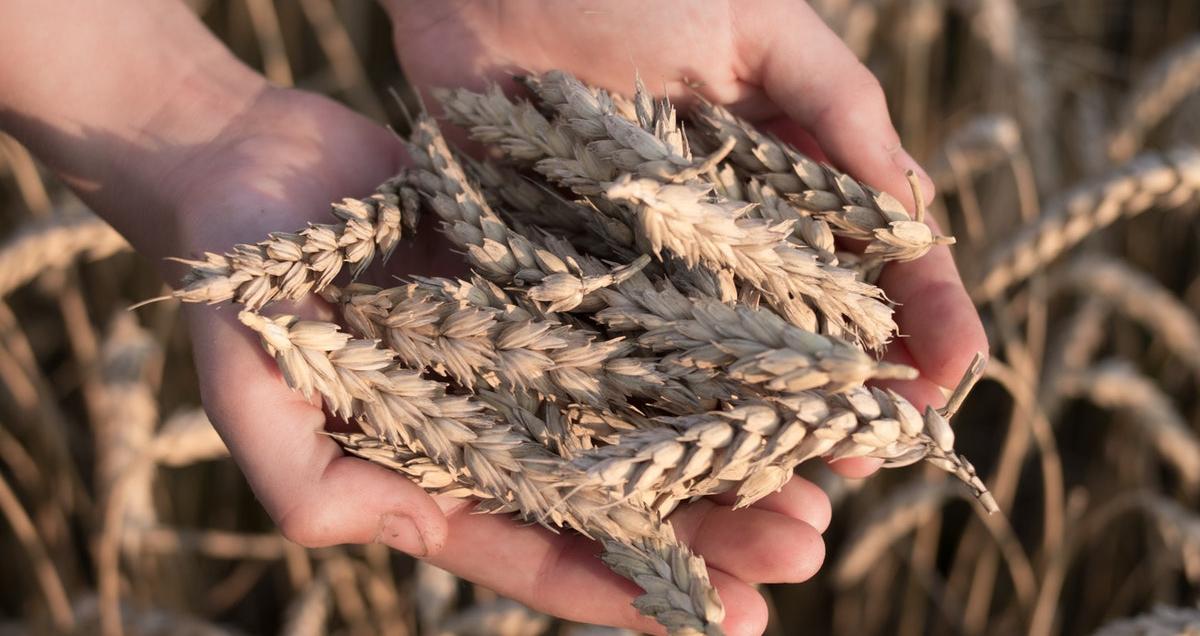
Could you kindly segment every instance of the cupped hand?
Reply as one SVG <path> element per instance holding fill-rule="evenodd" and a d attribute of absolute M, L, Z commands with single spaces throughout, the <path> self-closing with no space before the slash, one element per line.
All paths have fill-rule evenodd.
<path fill-rule="evenodd" d="M 610 572 L 596 557 L 599 546 L 580 537 L 515 523 L 506 517 L 473 514 L 471 502 L 428 495 L 402 475 L 342 453 L 334 441 L 317 433 L 331 425 L 321 407 L 288 388 L 254 336 L 236 322 L 237 307 L 188 307 L 204 406 L 263 505 L 287 538 L 305 546 L 379 542 L 419 557 L 542 611 L 578 621 L 618 625 L 655 633 L 660 627 L 638 614 L 631 604 L 638 588 Z M 363 196 L 398 170 L 404 160 L 398 143 L 387 130 L 324 98 L 295 91 L 266 88 L 250 107 L 170 173 L 165 187 L 180 204 L 183 254 L 226 250 L 236 243 L 258 241 L 270 231 L 298 229 L 309 221 L 328 222 L 329 202 L 348 196 Z M 733 511 L 729 499 L 706 499 L 684 506 L 671 517 L 680 536 L 708 561 L 713 580 L 728 610 L 727 630 L 732 634 L 761 634 L 767 611 L 753 584 L 802 581 L 819 569 L 824 553 L 820 535 L 831 518 L 828 498 L 812 483 L 795 478 L 784 490 L 744 510 Z M 398 246 L 390 264 L 397 273 L 444 274 L 459 257 L 428 227 L 421 236 Z M 321 308 L 312 303 L 284 310 L 320 314 Z"/>
<path fill-rule="evenodd" d="M 878 81 L 805 3 L 794 0 L 663 1 L 650 3 L 628 0 L 593 3 L 576 0 L 517 0 L 447 3 L 428 0 L 389 0 L 395 24 L 395 43 L 407 76 L 417 87 L 480 86 L 490 80 L 503 82 L 517 72 L 563 68 L 592 84 L 628 94 L 636 72 L 649 88 L 684 107 L 697 95 L 725 106 L 803 150 L 896 197 L 913 210 L 914 201 L 904 173 L 911 169 L 919 175 L 928 201 L 935 192 L 931 181 L 901 146 Z M 902 336 L 889 347 L 886 358 L 917 367 L 920 379 L 890 384 L 919 407 L 943 403 L 941 388 L 953 388 L 976 353 L 988 351 L 986 336 L 947 247 L 939 246 L 917 261 L 889 264 L 878 282 L 896 306 L 896 319 Z M 847 460 L 834 465 L 845 476 L 862 477 L 879 468 L 876 460 Z"/>

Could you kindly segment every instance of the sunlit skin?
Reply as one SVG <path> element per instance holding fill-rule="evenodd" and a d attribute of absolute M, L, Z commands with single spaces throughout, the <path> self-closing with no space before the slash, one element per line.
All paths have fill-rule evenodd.
<path fill-rule="evenodd" d="M 10 0 L 0 5 L 0 127 L 17 137 L 152 260 L 216 250 L 326 217 L 329 201 L 363 195 L 398 170 L 405 160 L 399 144 L 382 126 L 320 96 L 273 87 L 233 58 L 180 3 L 120 0 L 84 3 L 56 0 Z M 590 83 L 628 91 L 635 69 L 647 83 L 685 106 L 695 93 L 721 103 L 911 205 L 905 170 L 920 170 L 901 148 L 876 80 L 802 2 L 534 2 L 388 2 L 404 70 L 416 86 L 480 85 L 483 75 L 505 81 L 514 70 L 568 69 Z M 264 507 L 288 538 L 306 546 L 383 541 L 543 611 L 571 619 L 658 631 L 629 605 L 637 588 L 610 573 L 594 556 L 598 548 L 585 540 L 470 512 L 470 503 L 429 496 L 400 475 L 343 454 L 333 441 L 311 433 L 328 424 L 321 408 L 287 388 L 255 339 L 236 323 L 234 308 L 188 308 L 204 405 Z M 803 581 L 821 566 L 831 504 L 817 486 L 796 477 L 780 492 L 736 513 L 723 496 L 686 505 L 671 517 L 680 535 L 705 557 L 727 609 L 730 634 L 761 634 L 767 613 L 755 583 Z M 975 352 L 987 350 L 983 332 L 946 248 L 938 248 L 917 262 L 889 266 L 880 282 L 894 302 L 903 338 L 890 347 L 887 358 L 917 366 L 924 376 L 899 388 L 918 405 L 941 402 L 939 386 L 953 386 Z M 429 229 L 419 240 L 403 244 L 390 264 L 396 273 L 446 273 L 462 266 Z M 846 476 L 865 477 L 878 465 L 859 460 L 834 467 Z M 181 270 L 163 263 L 163 274 L 173 281 Z M 297 310 L 316 315 L 321 309 L 306 305 Z"/>

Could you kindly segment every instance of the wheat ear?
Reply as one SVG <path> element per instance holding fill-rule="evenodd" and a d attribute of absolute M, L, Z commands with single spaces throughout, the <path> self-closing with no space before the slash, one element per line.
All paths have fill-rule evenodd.
<path fill-rule="evenodd" d="M 1108 139 L 1108 152 L 1110 159 L 1116 162 L 1127 160 L 1140 150 L 1145 136 L 1191 93 L 1200 88 L 1200 37 L 1192 37 L 1163 54 L 1145 71 L 1139 75 L 1139 79 L 1121 106 L 1118 121 Z"/>
<path fill-rule="evenodd" d="M 1052 277 L 1052 282 L 1059 287 L 1068 287 L 1081 294 L 1100 299 L 1113 306 L 1121 313 L 1141 324 L 1164 343 L 1169 350 L 1200 377 L 1200 322 L 1189 308 L 1160 283 L 1151 277 L 1134 269 L 1119 259 L 1087 256 L 1075 260 L 1064 270 Z"/>
<path fill-rule="evenodd" d="M 366 338 L 383 340 L 409 368 L 426 369 L 449 376 L 469 390 L 486 387 L 512 393 L 528 391 L 563 404 L 580 403 L 603 408 L 620 408 L 631 397 L 660 398 L 682 409 L 698 409 L 698 400 L 688 389 L 656 369 L 656 360 L 629 356 L 635 346 L 618 338 L 601 340 L 600 334 L 551 319 L 539 318 L 505 298 L 494 304 L 487 299 L 504 293 L 497 288 L 483 293 L 484 281 L 467 282 L 444 279 L 427 279 L 385 290 L 359 284 L 326 297 L 339 302 L 350 330 Z"/>
<path fill-rule="evenodd" d="M 886 460 L 886 466 L 903 466 L 924 459 L 963 480 L 989 512 L 999 509 L 969 462 L 953 451 L 954 434 L 943 414 L 929 407 L 923 414 L 895 392 L 860 387 L 843 394 L 828 395 L 817 392 L 786 394 L 770 399 L 737 400 L 729 410 L 659 419 L 666 427 L 635 431 L 621 436 L 618 444 L 589 451 L 571 463 L 584 473 L 579 478 L 581 484 L 606 486 L 629 496 L 652 492 L 656 507 L 667 508 L 675 501 L 722 491 L 737 483 L 738 506 L 745 506 L 783 487 L 798 464 L 812 458 L 874 457 Z"/>
<path fill-rule="evenodd" d="M 953 239 L 935 236 L 921 218 L 914 220 L 898 200 L 824 164 L 814 161 L 782 141 L 757 131 L 754 127 L 717 105 L 702 101 L 696 107 L 693 119 L 710 138 L 719 139 L 733 138 L 737 141 L 731 154 L 732 161 L 751 179 L 763 182 L 784 195 L 797 209 L 793 216 L 802 217 L 810 213 L 827 222 L 835 234 L 868 242 L 866 253 L 884 260 L 906 261 L 921 257 L 936 245 L 952 243 Z"/>
<path fill-rule="evenodd" d="M 702 560 L 675 541 L 668 524 L 658 524 L 650 511 L 616 500 L 596 488 L 567 488 L 555 470 L 546 470 L 558 462 L 547 450 L 495 419 L 475 399 L 445 395 L 446 386 L 395 365 L 396 354 L 369 340 L 353 339 L 330 323 L 304 321 L 288 316 L 269 318 L 243 311 L 238 319 L 259 334 L 290 386 L 306 394 L 315 392 L 323 397 L 331 411 L 344 418 L 357 420 L 378 439 L 373 447 L 356 446 L 372 437 L 335 435 L 351 453 L 388 466 L 426 457 L 449 473 L 457 485 L 484 499 L 481 508 L 490 512 L 513 512 L 552 527 L 565 525 L 601 541 L 612 554 L 635 555 L 642 567 L 657 574 L 655 580 L 637 581 L 647 593 L 639 601 L 639 609 L 657 619 L 673 634 L 718 633 L 723 610 L 709 580 Z M 399 460 L 392 455 L 395 448 L 410 456 Z M 679 593 L 690 602 L 680 604 Z"/>
<path fill-rule="evenodd" d="M 650 178 L 619 177 L 616 162 L 633 163 L 623 151 L 613 151 L 606 158 L 564 126 L 550 122 L 530 104 L 510 102 L 497 88 L 485 95 L 462 90 L 442 93 L 442 102 L 453 121 L 469 128 L 475 139 L 500 146 L 513 160 L 535 162 L 536 169 L 550 180 L 585 195 L 620 204 L 596 207 L 603 211 L 619 210 L 628 226 L 633 229 L 641 248 L 652 255 L 668 251 L 690 265 L 705 264 L 718 271 L 727 269 L 763 292 L 770 302 L 795 325 L 860 340 L 871 348 L 881 347 L 895 330 L 890 309 L 880 301 L 878 289 L 856 280 L 853 272 L 821 264 L 817 254 L 785 240 L 792 230 L 785 224 L 773 224 L 761 219 L 737 218 L 749 203 L 710 199 L 711 185 L 694 182 L 669 183 Z M 647 172 L 686 176 L 688 169 L 669 162 L 669 169 L 662 168 L 663 160 L 647 159 Z M 618 115 L 608 114 L 605 122 L 620 122 L 650 146 L 660 141 Z M 573 128 L 588 126 L 588 122 L 571 120 Z"/>
<path fill-rule="evenodd" d="M 633 333 L 639 345 L 653 352 L 668 354 L 658 367 L 669 376 L 678 377 L 694 371 L 709 373 L 721 372 L 731 379 L 778 392 L 792 392 L 813 389 L 843 392 L 872 379 L 913 379 L 917 372 L 911 367 L 880 362 L 850 344 L 798 328 L 767 309 L 742 306 L 731 307 L 711 299 L 685 297 L 664 280 L 655 288 L 645 277 L 633 277 L 629 281 L 600 293 L 609 306 L 595 314 L 595 319 L 614 333 Z"/>
<path fill-rule="evenodd" d="M 124 239 L 104 221 L 89 213 L 70 213 L 37 220 L 19 229 L 0 246 L 0 299 L 47 270 L 66 266 L 81 254 L 91 260 L 97 260 L 129 248 Z"/>
<path fill-rule="evenodd" d="M 332 213 L 342 222 L 335 224 L 312 224 L 297 233 L 272 233 L 268 239 L 255 244 L 243 244 L 224 254 L 206 253 L 203 260 L 179 259 L 191 268 L 174 296 L 186 302 L 203 302 L 213 304 L 232 300 L 256 310 L 273 301 L 298 299 L 311 292 L 319 291 L 333 281 L 346 264 L 356 276 L 379 255 L 386 259 L 398 243 L 403 233 L 415 231 L 418 206 L 414 192 L 404 188 L 400 180 L 392 179 L 382 185 L 371 195 L 362 199 L 346 199 L 332 205 Z"/>
<path fill-rule="evenodd" d="M 995 299 L 1008 288 L 1020 282 L 1092 233 L 1106 227 L 1122 217 L 1132 217 L 1153 208 L 1178 206 L 1195 198 L 1200 187 L 1200 152 L 1185 146 L 1162 153 L 1155 152 L 1142 155 L 1121 168 L 1077 188 L 1045 206 L 1041 219 L 995 249 L 989 258 L 987 273 L 972 292 L 977 302 Z"/>
<path fill-rule="evenodd" d="M 1098 405 L 1106 408 L 1126 410 L 1136 415 L 1137 422 L 1163 459 L 1174 468 L 1188 492 L 1196 492 L 1200 487 L 1200 440 L 1159 387 L 1127 363 L 1120 361 L 1103 361 L 1091 369 L 1061 378 L 1058 382 L 1057 389 L 1070 397 L 1086 397 Z"/>

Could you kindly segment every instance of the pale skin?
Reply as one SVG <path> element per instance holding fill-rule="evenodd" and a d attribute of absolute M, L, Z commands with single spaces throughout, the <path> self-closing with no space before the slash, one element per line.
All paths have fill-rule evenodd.
<path fill-rule="evenodd" d="M 323 97 L 275 87 L 234 59 L 180 2 L 11 0 L 0 6 L 0 128 L 15 136 L 150 259 L 215 251 L 324 218 L 330 201 L 366 194 L 403 165 L 403 150 L 384 128 Z M 481 86 L 485 76 L 504 81 L 512 70 L 563 68 L 594 84 L 627 91 L 634 73 L 684 106 L 697 93 L 725 105 L 911 205 L 905 170 L 921 170 L 902 150 L 877 82 L 804 3 L 773 0 L 730 2 L 566 2 L 538 1 L 454 3 L 387 1 L 403 68 L 415 86 Z M 236 324 L 234 309 L 188 308 L 205 407 L 261 502 L 286 537 L 307 547 L 381 541 L 539 609 L 568 619 L 660 631 L 629 606 L 637 588 L 606 571 L 588 541 L 514 523 L 502 517 L 473 515 L 463 501 L 430 497 L 402 476 L 343 454 L 331 440 L 311 433 L 327 425 L 322 408 L 287 388 L 255 339 Z M 726 627 L 730 634 L 759 634 L 765 628 L 766 607 L 753 584 L 804 581 L 819 568 L 825 553 L 820 534 L 830 521 L 830 501 L 815 485 L 796 477 L 781 492 L 737 513 L 722 496 L 686 505 L 671 517 L 680 535 L 704 556 L 728 612 Z M 946 248 L 938 248 L 917 262 L 889 266 L 881 282 L 893 301 L 904 338 L 890 348 L 887 357 L 919 367 L 923 378 L 899 387 L 916 404 L 941 403 L 940 387 L 953 386 L 975 352 L 987 350 L 985 336 Z M 399 273 L 444 273 L 457 256 L 425 238 L 401 246 L 391 265 Z M 845 475 L 862 478 L 878 466 L 861 460 L 834 466 Z M 164 263 L 163 276 L 175 281 L 180 271 Z"/>

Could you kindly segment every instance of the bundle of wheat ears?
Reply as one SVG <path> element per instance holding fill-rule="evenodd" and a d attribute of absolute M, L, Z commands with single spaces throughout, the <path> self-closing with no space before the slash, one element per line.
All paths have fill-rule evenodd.
<path fill-rule="evenodd" d="M 348 452 L 404 473 L 430 492 L 477 498 L 482 509 L 581 533 L 602 542 L 606 564 L 645 590 L 635 605 L 674 634 L 718 634 L 724 612 L 701 559 L 676 540 L 666 516 L 677 504 L 731 489 L 745 506 L 783 487 L 797 464 L 811 458 L 876 457 L 895 467 L 924 459 L 962 479 L 989 511 L 996 506 L 970 464 L 956 453 L 948 418 L 981 370 L 975 364 L 945 409 L 920 411 L 895 392 L 868 386 L 871 380 L 913 378 L 917 370 L 876 359 L 897 330 L 888 301 L 871 281 L 886 262 L 916 259 L 946 241 L 891 197 L 805 156 L 711 103 L 696 106 L 685 127 L 668 101 L 652 99 L 639 84 L 632 100 L 587 86 L 563 72 L 523 78 L 533 101 L 459 90 L 438 95 L 450 120 L 504 156 L 493 164 L 457 157 L 428 116 L 415 120 L 407 145 L 414 165 L 366 198 L 335 203 L 330 224 L 316 225 L 188 262 L 192 269 L 176 296 L 187 302 L 241 304 L 241 322 L 258 334 L 292 388 L 322 397 L 329 412 L 360 426 L 362 433 L 333 435 Z M 422 214 L 432 213 L 474 271 L 468 279 L 414 278 L 390 289 L 334 282 L 343 271 L 353 276 L 392 252 Z M 316 292 L 341 310 L 341 325 L 269 313 L 268 304 Z M 866 242 L 861 254 L 839 251 L 836 237 Z"/>

